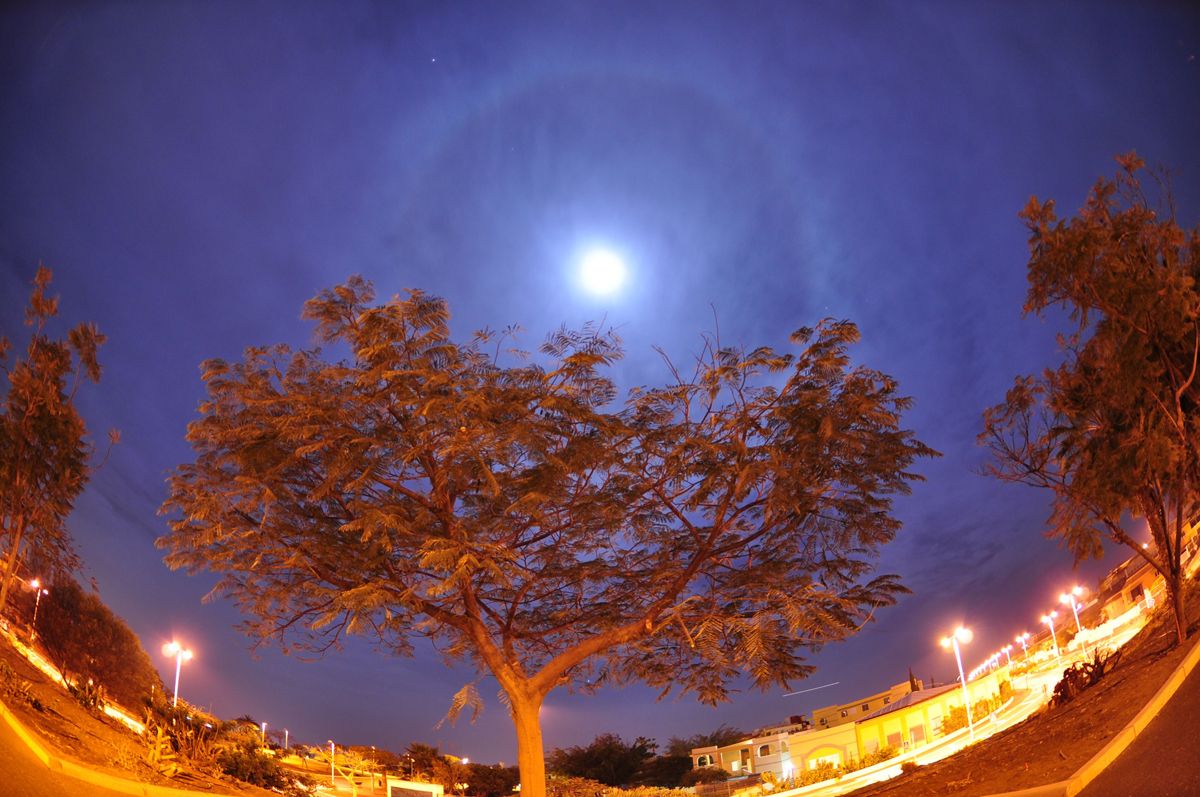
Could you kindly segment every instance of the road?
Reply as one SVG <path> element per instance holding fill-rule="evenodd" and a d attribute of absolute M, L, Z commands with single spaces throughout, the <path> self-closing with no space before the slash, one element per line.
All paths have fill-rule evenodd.
<path fill-rule="evenodd" d="M 0 720 L 0 797 L 62 797 L 67 794 L 76 797 L 118 797 L 119 793 L 92 785 L 51 771 L 30 751 L 5 721 Z"/>
<path fill-rule="evenodd" d="M 1126 750 L 1081 793 L 1081 797 L 1140 797 L 1144 795 L 1159 797 L 1193 797 L 1200 794 L 1200 747 L 1197 743 L 1196 719 L 1200 714 L 1200 667 L 1196 667 L 1160 712 Z"/>

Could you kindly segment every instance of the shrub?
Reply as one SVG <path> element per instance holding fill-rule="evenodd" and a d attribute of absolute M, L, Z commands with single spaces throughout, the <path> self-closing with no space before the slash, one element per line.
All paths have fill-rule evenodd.
<path fill-rule="evenodd" d="M 899 749 L 893 746 L 886 746 L 874 752 L 869 753 L 859 760 L 852 760 L 848 762 L 844 768 L 846 772 L 856 771 L 888 760 L 898 755 Z"/>
<path fill-rule="evenodd" d="M 909 760 L 901 763 L 901 774 L 911 774 L 919 769 L 919 765 L 915 761 Z"/>
<path fill-rule="evenodd" d="M 222 749 L 217 755 L 217 762 L 222 772 L 246 783 L 270 789 L 281 789 L 289 785 L 282 769 L 275 759 L 264 754 L 255 743 L 244 743 Z"/>
<path fill-rule="evenodd" d="M 106 703 L 103 686 L 96 682 L 91 677 L 85 680 L 81 679 L 69 682 L 67 686 L 69 693 L 76 699 L 79 704 L 89 711 L 96 713 L 102 712 Z"/>
<path fill-rule="evenodd" d="M 845 770 L 828 762 L 822 762 L 816 766 L 805 770 L 795 777 L 795 787 L 806 786 L 835 778 L 841 775 Z"/>
<path fill-rule="evenodd" d="M 967 716 L 965 708 L 961 706 L 953 706 L 943 718 L 941 728 L 943 734 L 948 734 L 967 726 Z"/>
<path fill-rule="evenodd" d="M 546 787 L 547 797 L 604 797 L 606 787 L 599 782 L 580 777 L 551 775 L 547 779 Z"/>
<path fill-rule="evenodd" d="M 691 769 L 683 775 L 680 782 L 681 786 L 688 787 L 706 783 L 722 782 L 729 779 L 730 773 L 719 767 L 713 766 Z"/>
<path fill-rule="evenodd" d="M 1096 684 L 1117 666 L 1121 652 L 1105 653 L 1097 649 L 1093 654 L 1093 660 L 1078 662 L 1065 670 L 1062 679 L 1056 684 L 1051 704 L 1057 708 L 1073 699 L 1082 691 Z"/>

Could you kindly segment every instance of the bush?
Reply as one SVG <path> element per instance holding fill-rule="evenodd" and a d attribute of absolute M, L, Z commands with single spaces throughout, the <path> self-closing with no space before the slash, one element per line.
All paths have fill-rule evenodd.
<path fill-rule="evenodd" d="M 965 708 L 961 706 L 953 706 L 943 718 L 941 726 L 941 731 L 943 735 L 951 733 L 967 726 L 967 716 Z"/>
<path fill-rule="evenodd" d="M 1070 701 L 1082 691 L 1096 684 L 1116 667 L 1120 658 L 1120 652 L 1106 654 L 1098 649 L 1094 652 L 1092 661 L 1084 661 L 1078 662 L 1065 670 L 1062 678 L 1055 686 L 1051 705 L 1058 707 Z"/>
<path fill-rule="evenodd" d="M 845 772 L 844 768 L 836 766 L 828 762 L 823 762 L 814 767 L 804 770 L 793 778 L 796 787 L 805 786 L 821 782 L 838 777 Z"/>
<path fill-rule="evenodd" d="M 847 772 L 851 772 L 866 768 L 893 758 L 898 755 L 899 749 L 893 746 L 886 746 L 872 753 L 869 753 L 859 760 L 851 760 L 842 768 Z"/>
<path fill-rule="evenodd" d="M 914 761 L 909 760 L 901 763 L 901 774 L 911 774 L 919 769 L 919 765 Z"/>
<path fill-rule="evenodd" d="M 249 784 L 271 789 L 281 789 L 289 785 L 282 769 L 275 759 L 266 755 L 253 743 L 243 743 L 233 747 L 228 747 L 220 751 L 217 756 L 217 762 L 223 773 Z"/>
<path fill-rule="evenodd" d="M 690 770 L 683 775 L 680 782 L 681 786 L 688 787 L 706 783 L 722 782 L 729 779 L 730 773 L 719 767 L 713 766 L 707 766 Z"/>
<path fill-rule="evenodd" d="M 604 797 L 606 787 L 599 782 L 579 777 L 555 775 L 549 775 L 546 784 L 547 797 Z"/>

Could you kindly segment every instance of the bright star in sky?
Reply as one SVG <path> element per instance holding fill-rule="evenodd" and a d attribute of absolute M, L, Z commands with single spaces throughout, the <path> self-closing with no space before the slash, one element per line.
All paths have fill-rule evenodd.
<path fill-rule="evenodd" d="M 609 295 L 617 291 L 625 281 L 627 272 L 625 264 L 619 255 L 607 249 L 594 249 L 587 252 L 581 260 L 580 275 L 584 288 L 595 295 Z"/>

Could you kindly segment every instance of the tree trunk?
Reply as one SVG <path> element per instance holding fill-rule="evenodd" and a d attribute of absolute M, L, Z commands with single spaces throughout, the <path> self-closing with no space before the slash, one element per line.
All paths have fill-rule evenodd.
<path fill-rule="evenodd" d="M 521 797 L 545 797 L 546 791 L 545 760 L 539 712 L 542 704 L 542 697 L 521 697 L 510 694 L 513 720 L 517 736 Z"/>
<path fill-rule="evenodd" d="M 1172 568 L 1171 577 L 1167 581 L 1168 597 L 1171 603 L 1177 635 L 1177 642 L 1182 645 L 1186 640 L 1188 626 L 1182 586 L 1182 579 L 1179 572 Z"/>
<path fill-rule="evenodd" d="M 6 568 L 0 586 L 0 612 L 3 612 L 12 580 L 15 575 L 15 566 L 21 540 L 24 521 L 23 517 L 14 523 L 12 530 L 13 538 Z"/>

